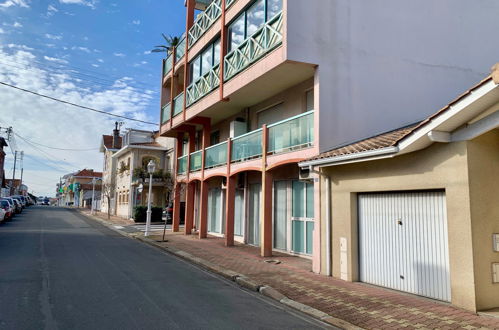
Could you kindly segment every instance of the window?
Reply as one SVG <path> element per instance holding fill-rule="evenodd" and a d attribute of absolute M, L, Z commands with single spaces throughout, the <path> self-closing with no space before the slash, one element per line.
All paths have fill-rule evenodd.
<path fill-rule="evenodd" d="M 314 183 L 307 183 L 299 181 L 292 181 L 292 249 L 294 252 L 301 253 L 312 254 L 313 244 L 313 237 L 314 223 L 313 219 L 314 215 Z"/>
<path fill-rule="evenodd" d="M 258 0 L 238 17 L 229 27 L 229 52 L 238 47 L 243 41 L 254 33 L 266 22 L 270 20 L 282 10 L 282 0 Z"/>
<path fill-rule="evenodd" d="M 313 110 L 314 110 L 314 91 L 313 89 L 306 92 L 306 109 L 305 109 L 307 112 Z"/>
<path fill-rule="evenodd" d="M 264 110 L 258 112 L 257 115 L 257 128 L 259 128 L 263 126 L 263 124 L 269 125 L 277 122 L 286 118 L 287 114 L 283 111 L 283 103 L 280 103 Z"/>
<path fill-rule="evenodd" d="M 202 76 L 207 73 L 214 67 L 220 63 L 220 39 L 218 39 L 209 45 L 198 55 L 191 61 L 190 66 L 190 82 L 193 83 Z"/>
<path fill-rule="evenodd" d="M 219 131 L 215 131 L 210 134 L 210 145 L 214 145 L 220 143 L 220 133 Z"/>

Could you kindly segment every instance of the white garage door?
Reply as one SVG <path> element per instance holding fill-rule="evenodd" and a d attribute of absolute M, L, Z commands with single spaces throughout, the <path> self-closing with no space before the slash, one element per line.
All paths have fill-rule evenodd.
<path fill-rule="evenodd" d="M 448 246 L 447 223 L 445 199 L 445 193 L 440 191 L 431 191 L 427 192 L 387 193 L 358 194 L 359 240 L 360 281 L 445 301 L 450 301 L 450 288 Z"/>

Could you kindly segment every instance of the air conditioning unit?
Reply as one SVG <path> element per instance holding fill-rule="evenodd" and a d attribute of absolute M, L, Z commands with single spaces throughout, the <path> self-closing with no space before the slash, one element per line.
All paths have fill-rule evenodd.
<path fill-rule="evenodd" d="M 233 138 L 234 138 L 243 134 L 247 133 L 247 124 L 243 119 L 239 118 L 235 120 L 230 122 L 230 137 Z"/>
<path fill-rule="evenodd" d="M 299 180 L 302 181 L 313 181 L 313 177 L 312 177 L 310 169 L 307 166 L 306 168 L 300 167 L 299 170 Z"/>

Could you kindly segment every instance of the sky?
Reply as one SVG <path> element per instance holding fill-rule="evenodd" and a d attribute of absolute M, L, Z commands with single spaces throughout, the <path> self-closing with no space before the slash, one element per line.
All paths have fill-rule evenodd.
<path fill-rule="evenodd" d="M 161 67 L 161 60 L 166 54 L 149 52 L 157 45 L 165 45 L 161 33 L 178 37 L 185 31 L 185 9 L 183 0 L 48 0 L 0 0 L 0 81 L 12 85 L 56 98 L 112 113 L 155 123 L 159 122 Z M 23 151 L 23 182 L 34 195 L 54 196 L 57 183 L 62 175 L 85 168 L 102 171 L 103 154 L 98 151 L 103 134 L 112 134 L 115 118 L 70 106 L 0 85 L 0 128 L 13 127 L 15 141 L 5 149 L 7 153 L 5 168 L 7 178 L 12 178 L 14 161 L 13 150 Z M 124 120 L 123 128 L 157 130 L 159 126 Z M 20 178 L 19 163 L 17 163 L 16 178 Z"/>

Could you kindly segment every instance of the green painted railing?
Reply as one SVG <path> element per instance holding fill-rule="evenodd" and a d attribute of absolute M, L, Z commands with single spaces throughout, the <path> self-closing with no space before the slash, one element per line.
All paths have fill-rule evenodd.
<path fill-rule="evenodd" d="M 165 105 L 162 108 L 161 122 L 162 124 L 170 120 L 171 114 L 171 104 L 169 103 Z"/>
<path fill-rule="evenodd" d="M 201 170 L 202 166 L 202 150 L 200 150 L 190 154 L 190 171 L 193 172 L 200 170 Z"/>
<path fill-rule="evenodd" d="M 231 5 L 237 1 L 238 0 L 226 0 L 226 9 L 228 9 Z"/>
<path fill-rule="evenodd" d="M 225 165 L 227 162 L 227 141 L 226 141 L 210 147 L 209 147 L 205 149 L 205 168 L 210 168 L 222 165 Z"/>
<path fill-rule="evenodd" d="M 174 117 L 182 113 L 184 106 L 184 94 L 183 92 L 181 93 L 173 99 L 173 103 L 174 101 L 173 110 L 173 115 Z"/>
<path fill-rule="evenodd" d="M 184 155 L 186 156 L 179 157 L 178 160 L 178 166 L 177 173 L 179 174 L 183 174 L 187 172 L 188 156 L 189 155 Z"/>
<path fill-rule="evenodd" d="M 163 76 L 165 76 L 171 71 L 173 64 L 173 56 L 171 53 L 164 62 L 163 72 Z"/>
<path fill-rule="evenodd" d="M 253 131 L 237 137 L 232 139 L 231 162 L 244 161 L 253 158 L 260 157 L 262 154 L 262 128 L 257 130 Z"/>
<path fill-rule="evenodd" d="M 216 64 L 210 71 L 206 73 L 191 84 L 187 88 L 187 93 L 186 102 L 188 107 L 212 91 L 218 87 L 220 83 L 220 64 Z"/>
<path fill-rule="evenodd" d="M 282 35 L 283 18 L 281 12 L 262 26 L 251 36 L 246 39 L 243 43 L 226 55 L 224 60 L 225 68 L 224 79 L 228 80 L 258 60 L 266 54 L 282 43 L 283 36 Z"/>
<path fill-rule="evenodd" d="M 176 54 L 175 59 L 177 63 L 185 54 L 186 46 L 186 40 L 185 35 L 179 42 L 177 46 L 176 47 Z"/>
<path fill-rule="evenodd" d="M 308 147 L 312 145 L 314 137 L 314 111 L 311 111 L 298 115 L 268 126 L 269 141 L 268 152 L 271 153 L 276 153 L 299 149 Z"/>
<path fill-rule="evenodd" d="M 222 11 L 221 4 L 221 0 L 213 0 L 203 13 L 199 14 L 196 19 L 193 26 L 189 30 L 189 47 L 195 44 L 199 39 L 215 22 L 221 15 Z"/>

